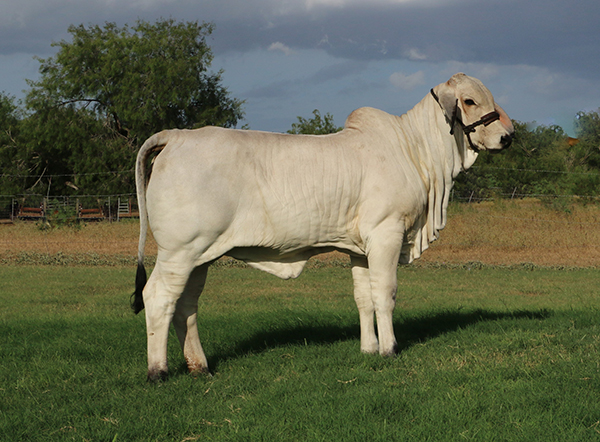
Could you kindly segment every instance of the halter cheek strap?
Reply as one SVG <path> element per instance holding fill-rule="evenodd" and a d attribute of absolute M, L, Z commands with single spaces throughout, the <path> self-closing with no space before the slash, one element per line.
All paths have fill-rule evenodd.
<path fill-rule="evenodd" d="M 471 139 L 470 134 L 476 131 L 476 128 L 481 125 L 487 126 L 492 123 L 500 119 L 499 113 L 495 111 L 490 112 L 482 117 L 477 121 L 469 125 L 465 125 L 458 116 L 458 98 L 449 124 L 450 124 L 450 134 L 454 135 L 454 126 L 457 121 L 462 128 L 464 133 L 466 136 L 470 146 L 475 152 L 479 152 L 479 149 L 474 144 Z M 443 111 L 445 111 L 437 95 L 432 88 L 430 92 L 433 97 Z"/>

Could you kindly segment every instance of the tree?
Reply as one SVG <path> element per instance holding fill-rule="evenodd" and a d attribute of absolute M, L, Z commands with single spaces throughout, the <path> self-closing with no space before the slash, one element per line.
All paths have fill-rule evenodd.
<path fill-rule="evenodd" d="M 141 143 L 153 133 L 164 129 L 201 127 L 205 125 L 234 126 L 243 116 L 242 101 L 232 98 L 221 83 L 222 71 L 213 74 L 208 71 L 213 57 L 205 39 L 214 30 L 211 24 L 193 22 L 177 23 L 172 19 L 148 23 L 140 20 L 132 27 L 108 23 L 103 26 L 70 26 L 71 41 L 54 43 L 59 49 L 55 56 L 40 60 L 40 81 L 29 81 L 31 89 L 25 100 L 30 116 L 26 125 L 29 139 L 28 156 L 35 159 L 31 167 L 39 174 L 66 175 L 52 183 L 53 191 L 72 192 L 72 187 L 65 187 L 68 180 L 83 192 L 108 193 L 132 192 L 134 175 L 128 173 L 134 166 L 135 155 Z"/>
<path fill-rule="evenodd" d="M 20 191 L 23 185 L 21 176 L 28 174 L 25 163 L 21 160 L 20 150 L 21 145 L 19 140 L 22 128 L 22 113 L 15 101 L 14 97 L 0 93 L 0 177 L 0 195 L 10 195 Z"/>
<path fill-rule="evenodd" d="M 499 194 L 504 195 L 515 195 L 532 194 L 553 197 L 557 195 L 597 195 L 600 191 L 600 176 L 595 170 L 594 161 L 598 158 L 597 149 L 589 149 L 584 143 L 570 144 L 564 130 L 557 125 L 545 126 L 512 121 L 515 128 L 515 140 L 510 148 L 499 154 L 484 152 L 480 153 L 477 163 L 466 173 L 457 177 L 454 191 L 456 196 L 464 198 L 476 197 L 484 198 Z"/>
<path fill-rule="evenodd" d="M 333 120 L 333 116 L 328 112 L 323 118 L 316 108 L 313 112 L 314 117 L 311 119 L 306 119 L 300 116 L 297 117 L 298 123 L 292 123 L 292 129 L 286 131 L 291 134 L 313 134 L 317 135 L 334 133 L 343 129 L 343 127 L 336 127 Z"/>
<path fill-rule="evenodd" d="M 575 119 L 575 127 L 579 143 L 575 147 L 578 154 L 579 161 L 587 163 L 595 169 L 600 169 L 600 115 L 598 111 L 591 111 L 589 112 L 578 112 Z"/>

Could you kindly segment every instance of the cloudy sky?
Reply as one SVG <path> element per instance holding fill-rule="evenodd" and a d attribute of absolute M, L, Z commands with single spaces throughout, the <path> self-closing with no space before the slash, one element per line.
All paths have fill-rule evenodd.
<path fill-rule="evenodd" d="M 431 87 L 446 80 L 455 72 L 463 72 L 481 79 L 512 118 L 520 121 L 559 125 L 573 136 L 573 121 L 578 111 L 597 110 L 600 106 L 600 0 L 372 0 L 1 0 L 0 5 L 0 90 L 21 99 L 27 86 L 25 79 L 37 80 L 39 63 L 33 56 L 48 57 L 54 53 L 50 43 L 70 38 L 66 30 L 70 24 L 134 23 L 138 19 L 152 22 L 161 17 L 184 21 L 193 20 L 214 22 L 216 29 L 209 41 L 214 53 L 213 70 L 225 69 L 224 83 L 234 97 L 245 100 L 246 123 L 253 129 L 287 131 L 298 116 L 310 117 L 313 109 L 333 114 L 336 124 L 341 125 L 352 110 L 362 106 L 376 107 L 395 114 L 403 114 L 425 96 Z"/>

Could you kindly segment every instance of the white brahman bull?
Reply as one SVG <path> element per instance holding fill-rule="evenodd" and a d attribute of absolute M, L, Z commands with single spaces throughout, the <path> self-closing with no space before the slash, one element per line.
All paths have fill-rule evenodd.
<path fill-rule="evenodd" d="M 145 142 L 137 156 L 136 179 L 140 216 L 140 235 L 136 289 L 131 302 L 136 312 L 146 307 L 149 380 L 161 379 L 167 375 L 167 332 L 173 321 L 190 372 L 208 372 L 207 360 L 200 343 L 196 320 L 198 298 L 203 288 L 209 264 L 223 255 L 231 256 L 284 279 L 298 277 L 310 256 L 337 249 L 351 256 L 354 294 L 360 318 L 362 352 L 395 355 L 397 346 L 392 321 L 397 283 L 397 265 L 418 258 L 445 225 L 447 204 L 454 176 L 473 165 L 479 150 L 500 150 L 510 145 L 514 131 L 510 120 L 481 81 L 458 73 L 447 82 L 439 85 L 409 112 L 399 117 L 371 108 L 359 108 L 349 116 L 341 133 L 319 136 L 282 134 L 208 127 L 196 130 L 170 130 L 157 133 Z M 142 262 L 148 222 L 158 246 L 157 263 L 148 281 Z M 149 155 L 157 152 L 148 183 L 146 168 Z"/>

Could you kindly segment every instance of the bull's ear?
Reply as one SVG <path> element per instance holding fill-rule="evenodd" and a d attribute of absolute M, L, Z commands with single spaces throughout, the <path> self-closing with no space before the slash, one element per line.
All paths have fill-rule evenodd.
<path fill-rule="evenodd" d="M 450 122 L 455 118 L 457 110 L 458 100 L 455 93 L 455 88 L 454 84 L 451 78 L 448 82 L 440 84 L 433 89 L 438 98 L 440 105 L 444 111 L 446 117 Z"/>

